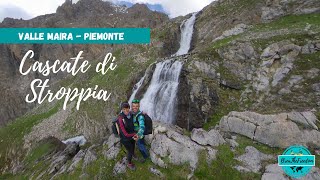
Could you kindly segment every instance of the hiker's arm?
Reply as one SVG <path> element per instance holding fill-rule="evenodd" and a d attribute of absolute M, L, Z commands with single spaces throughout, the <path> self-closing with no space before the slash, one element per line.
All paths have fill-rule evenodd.
<path fill-rule="evenodd" d="M 137 133 L 139 137 L 143 137 L 143 136 L 145 129 L 144 117 L 145 116 L 141 115 L 138 117 L 139 125 L 139 129 L 138 133 Z"/>
<path fill-rule="evenodd" d="M 120 124 L 120 128 L 125 137 L 129 138 L 134 136 L 136 134 L 134 133 L 130 134 L 126 132 L 123 121 L 121 118 L 118 118 L 119 124 Z"/>

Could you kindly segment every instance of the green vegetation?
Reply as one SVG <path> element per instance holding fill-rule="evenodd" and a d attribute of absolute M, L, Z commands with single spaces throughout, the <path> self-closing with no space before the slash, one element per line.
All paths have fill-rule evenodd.
<path fill-rule="evenodd" d="M 227 37 L 223 39 L 218 40 L 212 44 L 212 46 L 214 49 L 218 49 L 227 45 L 234 40 L 238 39 L 240 36 L 241 35 L 232 35 L 234 36 Z"/>
<path fill-rule="evenodd" d="M 249 146 L 253 146 L 254 147 L 261 152 L 266 154 L 270 154 L 279 155 L 283 153 L 284 149 L 278 148 L 273 148 L 258 142 L 244 136 L 238 135 L 236 140 L 239 144 L 239 145 L 236 149 L 236 154 L 239 155 L 244 154 L 245 152 L 245 147 Z"/>
<path fill-rule="evenodd" d="M 55 107 L 44 113 L 33 115 L 26 116 L 19 118 L 12 123 L 0 129 L 0 169 L 5 168 L 4 165 L 10 165 L 10 162 L 14 159 L 18 159 L 23 157 L 23 152 L 22 147 L 24 142 L 23 141 L 23 137 L 31 131 L 32 127 L 39 123 L 44 119 L 48 118 L 52 115 L 58 112 L 59 106 L 60 108 L 60 103 L 57 103 Z"/>
<path fill-rule="evenodd" d="M 256 25 L 253 29 L 254 32 L 261 32 L 273 30 L 284 29 L 296 29 L 294 28 L 304 29 L 307 25 L 311 25 L 310 29 L 311 28 L 312 29 L 315 27 L 313 26 L 319 27 L 320 25 L 320 14 L 315 13 L 317 14 L 313 14 L 293 15 L 288 15 L 281 18 L 272 22 L 263 24 Z"/>
<path fill-rule="evenodd" d="M 284 40 L 289 40 L 298 45 L 302 45 L 306 44 L 310 40 L 314 40 L 315 36 L 319 36 L 320 25 L 320 14 L 306 14 L 304 15 L 290 15 L 282 17 L 279 19 L 269 23 L 258 24 L 251 27 L 248 31 L 238 35 L 234 35 L 217 41 L 210 46 L 214 49 L 218 49 L 229 45 L 229 43 L 235 40 L 238 41 L 242 40 L 242 38 L 253 33 L 274 31 L 284 29 L 299 29 L 299 30 L 303 29 L 308 25 L 310 26 L 310 30 L 315 30 L 315 33 L 311 34 L 301 31 L 288 34 L 279 34 L 278 36 L 276 32 L 274 36 L 264 39 L 265 38 L 257 39 L 253 39 L 251 40 L 254 45 L 255 49 L 262 49 L 266 48 L 270 44 Z"/>
<path fill-rule="evenodd" d="M 228 90 L 218 89 L 219 100 L 219 104 L 214 114 L 206 124 L 204 124 L 203 129 L 208 130 L 213 127 L 219 124 L 220 121 L 222 117 L 228 115 L 229 112 L 234 111 L 238 111 L 240 108 L 239 99 L 241 92 L 237 90 Z"/>
<path fill-rule="evenodd" d="M 245 10 L 250 9 L 254 9 L 255 6 L 260 3 L 264 1 L 260 0 L 237 0 L 235 1 L 225 1 L 216 6 L 212 7 L 212 11 L 210 12 L 215 12 L 220 15 L 227 15 L 231 13 L 238 12 L 242 12 Z"/>
<path fill-rule="evenodd" d="M 227 145 L 222 145 L 218 147 L 217 159 L 213 161 L 212 161 L 211 165 L 206 162 L 206 157 L 205 153 L 201 154 L 200 158 L 200 162 L 198 167 L 195 172 L 195 177 L 199 179 L 214 179 L 218 180 L 223 179 L 232 179 L 237 180 L 244 179 L 248 180 L 255 179 L 260 179 L 261 175 L 260 174 L 250 173 L 241 173 L 235 169 L 233 167 L 239 163 L 239 162 L 234 159 L 234 153 L 229 149 L 231 148 Z"/>

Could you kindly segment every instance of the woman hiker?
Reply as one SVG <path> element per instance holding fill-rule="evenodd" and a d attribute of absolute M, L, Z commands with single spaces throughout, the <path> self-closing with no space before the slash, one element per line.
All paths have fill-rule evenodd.
<path fill-rule="evenodd" d="M 132 160 L 134 153 L 135 145 L 135 141 L 138 140 L 138 135 L 135 133 L 134 128 L 133 119 L 130 113 L 130 105 L 126 102 L 121 104 L 121 111 L 118 118 L 117 123 L 119 127 L 120 131 L 120 142 L 123 144 L 127 151 L 128 168 L 132 170 L 135 170 L 135 166 L 132 162 Z"/>

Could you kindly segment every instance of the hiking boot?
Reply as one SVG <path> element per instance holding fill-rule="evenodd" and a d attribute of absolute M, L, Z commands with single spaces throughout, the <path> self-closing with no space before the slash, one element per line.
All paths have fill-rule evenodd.
<path fill-rule="evenodd" d="M 136 168 L 134 164 L 132 163 L 130 163 L 132 164 L 128 163 L 127 167 L 131 170 L 133 171 L 137 169 Z"/>

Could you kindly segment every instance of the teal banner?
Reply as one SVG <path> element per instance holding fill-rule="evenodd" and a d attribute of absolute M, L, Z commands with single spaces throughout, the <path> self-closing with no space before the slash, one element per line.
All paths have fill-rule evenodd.
<path fill-rule="evenodd" d="M 150 44 L 150 28 L 0 28 L 0 43 L 3 44 L 62 44 Z"/>

